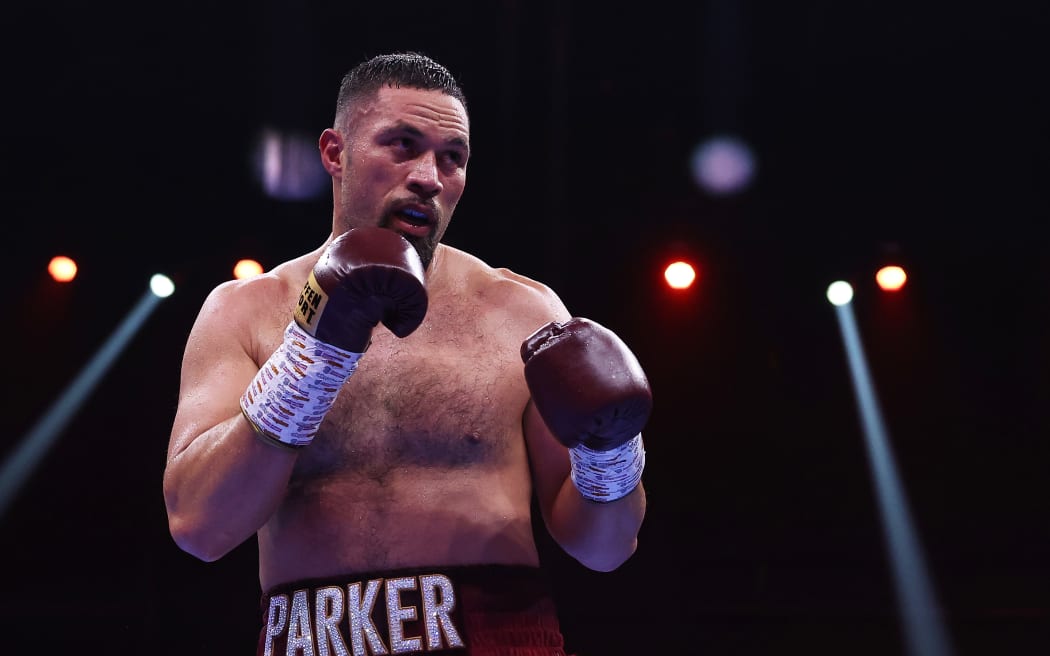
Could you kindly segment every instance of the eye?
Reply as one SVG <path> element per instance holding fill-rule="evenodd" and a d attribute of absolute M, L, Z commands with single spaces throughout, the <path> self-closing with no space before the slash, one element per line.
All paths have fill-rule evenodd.
<path fill-rule="evenodd" d="M 452 151 L 447 151 L 443 154 L 443 158 L 448 162 L 458 167 L 464 166 L 466 159 L 466 155 L 462 151 L 456 150 L 450 150 Z"/>

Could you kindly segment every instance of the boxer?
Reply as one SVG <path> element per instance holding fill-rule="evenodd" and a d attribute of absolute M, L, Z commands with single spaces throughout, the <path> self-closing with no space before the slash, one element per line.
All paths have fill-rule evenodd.
<path fill-rule="evenodd" d="M 332 124 L 317 139 L 321 163 L 332 179 L 332 227 L 318 246 L 250 279 L 221 282 L 207 295 L 187 338 L 164 478 L 164 497 L 174 543 L 202 561 L 217 561 L 253 537 L 258 551 L 260 599 L 258 655 L 447 654 L 478 656 L 566 656 L 550 573 L 542 567 L 534 530 L 543 530 L 583 568 L 613 572 L 635 553 L 645 510 L 643 430 L 653 409 L 650 385 L 636 356 L 612 329 L 570 312 L 553 288 L 443 242 L 443 236 L 465 188 L 470 151 L 470 123 L 462 88 L 446 68 L 420 53 L 389 53 L 366 60 L 343 76 Z M 628 589 L 618 603 L 635 603 Z M 502 220 L 496 207 L 489 220 Z"/>

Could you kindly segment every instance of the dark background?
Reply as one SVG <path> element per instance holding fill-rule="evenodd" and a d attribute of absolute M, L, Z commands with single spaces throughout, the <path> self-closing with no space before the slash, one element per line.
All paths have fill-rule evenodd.
<path fill-rule="evenodd" d="M 610 654 L 903 654 L 904 637 L 847 363 L 826 285 L 841 277 L 855 284 L 854 308 L 903 484 L 956 654 L 1046 654 L 1050 648 L 1048 441 L 1048 158 L 1047 12 L 1039 2 L 600 3 L 504 0 L 455 3 L 57 3 L 6 9 L 2 28 L 4 280 L 13 289 L 4 314 L 3 453 L 9 454 L 141 296 L 155 270 L 173 275 L 180 289 L 157 308 L 71 422 L 0 521 L 0 653 L 252 654 L 258 629 L 254 542 L 209 565 L 180 552 L 168 535 L 160 486 L 184 340 L 204 296 L 246 254 L 269 267 L 321 244 L 331 223 L 328 198 L 302 203 L 268 199 L 254 181 L 247 154 L 265 125 L 317 135 L 329 123 L 341 73 L 366 56 L 398 48 L 426 51 L 460 76 L 470 99 L 473 149 L 469 186 L 445 241 L 555 286 L 572 311 L 611 326 L 631 344 L 653 382 L 655 409 L 647 431 L 649 511 L 636 556 L 615 573 L 589 573 L 541 541 L 556 581 L 568 646 L 583 656 Z M 711 196 L 691 182 L 688 157 L 700 139 L 727 130 L 751 142 L 760 166 L 752 187 L 733 197 Z M 659 286 L 665 258 L 683 253 L 700 263 L 699 285 L 674 296 Z M 912 276 L 903 291 L 890 297 L 874 286 L 874 270 L 892 258 Z M 46 279 L 46 261 L 58 251 L 79 259 L 76 283 L 60 288 Z"/>

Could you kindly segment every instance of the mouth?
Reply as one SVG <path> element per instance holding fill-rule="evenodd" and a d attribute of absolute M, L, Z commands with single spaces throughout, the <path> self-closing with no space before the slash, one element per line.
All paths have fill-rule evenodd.
<path fill-rule="evenodd" d="M 433 210 L 420 206 L 412 205 L 396 209 L 389 215 L 390 221 L 390 227 L 407 236 L 420 237 L 426 237 L 430 236 L 436 223 Z"/>

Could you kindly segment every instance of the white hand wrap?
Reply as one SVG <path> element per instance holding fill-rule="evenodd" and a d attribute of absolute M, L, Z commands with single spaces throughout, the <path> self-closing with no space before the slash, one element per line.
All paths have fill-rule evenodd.
<path fill-rule="evenodd" d="M 580 445 L 569 449 L 571 469 L 571 478 L 581 495 L 590 500 L 602 503 L 614 501 L 628 495 L 640 482 L 645 462 L 645 453 L 640 432 L 635 438 L 611 450 L 599 451 Z"/>
<path fill-rule="evenodd" d="M 341 387 L 356 369 L 361 354 L 338 349 L 309 335 L 292 321 L 286 329 L 283 342 L 262 367 L 242 396 L 240 402 L 242 411 L 257 433 L 269 443 L 288 448 L 302 448 L 311 443 L 325 415 L 331 407 Z"/>

